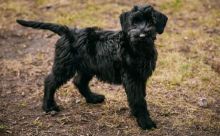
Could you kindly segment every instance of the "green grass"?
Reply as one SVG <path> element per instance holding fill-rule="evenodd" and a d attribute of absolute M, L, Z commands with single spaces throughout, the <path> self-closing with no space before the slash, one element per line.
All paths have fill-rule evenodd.
<path fill-rule="evenodd" d="M 160 58 L 159 57 L 158 66 L 155 75 L 153 76 L 153 80 L 157 80 L 162 83 L 168 85 L 178 85 L 192 76 L 192 63 L 190 59 L 187 59 L 183 57 L 180 53 L 175 52 L 171 52 L 169 53 L 165 53 L 162 55 L 166 57 Z"/>
<path fill-rule="evenodd" d="M 163 10 L 167 10 L 167 9 L 175 11 L 179 11 L 183 5 L 183 0 L 172 0 L 168 2 L 164 2 L 164 3 L 160 5 L 160 8 Z"/>
<path fill-rule="evenodd" d="M 70 13 L 68 13 L 64 10 L 66 9 L 60 9 L 56 16 L 58 16 L 53 20 L 56 22 L 61 24 L 78 25 L 81 27 L 95 26 L 104 27 L 108 27 L 116 24 L 108 24 L 109 22 L 108 17 L 110 20 L 109 16 L 111 16 L 112 21 L 113 19 L 118 20 L 119 15 L 118 15 L 122 10 L 128 8 L 125 6 L 118 6 L 114 4 L 99 4 L 91 2 L 92 3 L 88 2 L 87 4 L 82 4 L 83 8 L 78 10 L 70 11 Z M 114 7 L 116 8 L 113 8 Z M 78 23 L 79 22 L 81 23 Z"/>
<path fill-rule="evenodd" d="M 38 118 L 33 121 L 32 122 L 33 125 L 38 127 L 42 127 L 43 126 L 43 122 Z"/>
<path fill-rule="evenodd" d="M 3 124 L 0 124 L 0 132 L 3 132 L 7 130 L 5 129 L 9 128 L 5 125 Z"/>

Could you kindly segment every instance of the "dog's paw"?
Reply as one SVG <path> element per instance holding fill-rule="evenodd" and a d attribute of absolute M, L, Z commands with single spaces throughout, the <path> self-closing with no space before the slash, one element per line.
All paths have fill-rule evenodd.
<path fill-rule="evenodd" d="M 152 121 L 150 117 L 137 117 L 137 122 L 140 127 L 145 130 L 148 129 L 149 130 L 155 128 L 157 128 L 156 124 Z"/>
<path fill-rule="evenodd" d="M 58 107 L 56 104 L 49 104 L 51 105 L 47 104 L 43 104 L 42 109 L 47 113 L 56 113 L 60 111 L 59 105 Z"/>
<path fill-rule="evenodd" d="M 102 95 L 93 93 L 89 96 L 91 97 L 86 98 L 86 102 L 89 103 L 95 104 L 100 103 L 102 103 L 104 101 L 105 97 L 106 96 Z"/>

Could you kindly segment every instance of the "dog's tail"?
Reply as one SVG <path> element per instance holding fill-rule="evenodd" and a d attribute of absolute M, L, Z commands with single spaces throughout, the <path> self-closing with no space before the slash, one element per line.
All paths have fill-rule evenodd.
<path fill-rule="evenodd" d="M 34 21 L 17 20 L 16 20 L 17 23 L 23 26 L 30 27 L 37 29 L 44 29 L 49 30 L 61 36 L 65 35 L 67 36 L 71 36 L 71 32 L 69 28 L 68 27 L 64 25 L 60 25 L 51 23 L 46 23 Z"/>

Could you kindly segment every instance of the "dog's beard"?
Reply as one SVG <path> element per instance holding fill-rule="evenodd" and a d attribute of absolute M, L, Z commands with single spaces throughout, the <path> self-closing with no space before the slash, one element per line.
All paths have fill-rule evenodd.
<path fill-rule="evenodd" d="M 154 41 L 155 39 L 156 41 L 156 33 L 154 29 L 148 29 L 150 30 L 146 32 L 142 32 L 140 29 L 130 29 L 128 32 L 128 37 L 131 43 L 134 44 L 146 44 L 151 45 Z"/>
<path fill-rule="evenodd" d="M 154 40 L 151 39 L 153 38 L 145 38 L 140 40 L 138 37 L 138 39 L 136 38 L 130 38 L 134 40 L 132 41 L 130 41 L 130 46 L 133 52 L 135 52 L 139 54 L 143 54 L 144 52 L 144 54 L 148 52 L 149 51 L 150 51 L 155 48 L 154 45 Z"/>
<path fill-rule="evenodd" d="M 132 30 L 128 33 L 128 37 L 132 46 L 147 46 L 145 47 L 149 46 L 150 47 L 154 45 L 154 41 L 156 36 L 152 35 L 144 35 L 142 38 L 141 34 L 142 34 L 140 31 L 136 30 Z"/>

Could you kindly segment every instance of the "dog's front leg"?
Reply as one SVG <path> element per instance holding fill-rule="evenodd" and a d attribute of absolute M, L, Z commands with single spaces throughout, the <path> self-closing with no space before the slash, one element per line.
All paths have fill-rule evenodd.
<path fill-rule="evenodd" d="M 136 117 L 138 125 L 143 129 L 149 129 L 156 128 L 156 124 L 154 123 L 150 117 L 149 113 L 147 109 L 147 105 L 145 99 L 145 81 L 143 81 L 131 78 L 126 75 L 125 78 L 124 80 L 123 78 L 123 85 L 124 85 L 127 96 L 128 102 L 131 109 L 131 113 Z"/>

